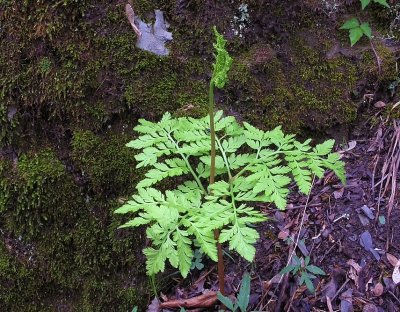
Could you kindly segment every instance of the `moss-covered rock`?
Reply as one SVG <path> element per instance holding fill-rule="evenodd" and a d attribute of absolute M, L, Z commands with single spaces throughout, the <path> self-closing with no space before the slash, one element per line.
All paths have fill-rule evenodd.
<path fill-rule="evenodd" d="M 239 101 L 236 108 L 245 118 L 262 127 L 269 128 L 282 124 L 288 131 L 299 132 L 309 129 L 322 131 L 334 125 L 352 122 L 356 118 L 357 106 L 351 101 L 350 96 L 356 85 L 357 79 L 357 67 L 349 60 L 341 56 L 328 60 L 324 54 L 309 44 L 300 36 L 293 38 L 288 48 L 291 53 L 291 59 L 289 65 L 273 48 L 263 45 L 255 46 L 239 58 L 231 74 L 232 85 L 229 89 Z"/>
<path fill-rule="evenodd" d="M 10 230 L 17 234 L 29 239 L 44 235 L 43 234 L 49 226 L 62 223 L 67 223 L 75 217 L 77 210 L 80 205 L 79 200 L 79 191 L 66 171 L 64 166 L 50 149 L 46 149 L 35 153 L 29 153 L 21 156 L 16 167 L 11 169 L 9 164 L 9 168 L 13 173 L 5 172 L 6 176 L 3 176 L 1 184 L 5 191 L 2 196 L 0 211 L 4 214 L 4 224 L 7 230 Z"/>
<path fill-rule="evenodd" d="M 0 285 L 6 292 L 0 291 L 0 297 L 11 311 L 23 311 L 23 307 L 29 307 L 27 311 L 43 311 L 56 309 L 60 302 L 48 302 L 49 298 L 77 297 L 69 305 L 77 311 L 85 310 L 90 311 L 119 310 L 143 304 L 143 297 L 137 294 L 146 291 L 147 283 L 145 276 L 141 246 L 145 236 L 139 231 L 135 231 L 136 240 L 132 240 L 126 231 L 122 233 L 116 228 L 122 221 L 112 213 L 120 204 L 114 200 L 91 198 L 75 185 L 64 166 L 51 149 L 46 149 L 33 153 L 22 155 L 15 168 L 6 160 L 0 161 L 0 187 L 2 191 L 0 198 L 0 225 L 3 236 L 0 242 Z M 126 166 L 126 162 L 117 162 L 117 165 Z M 117 148 L 113 146 L 114 152 L 118 153 Z M 93 137 L 88 143 L 94 143 Z M 3 248 L 3 239 L 7 248 Z M 81 142 L 80 147 L 87 147 Z M 136 281 L 134 287 L 131 281 Z"/>

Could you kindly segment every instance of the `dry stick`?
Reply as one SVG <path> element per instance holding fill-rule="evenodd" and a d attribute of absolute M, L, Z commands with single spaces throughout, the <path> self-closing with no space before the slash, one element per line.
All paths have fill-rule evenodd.
<path fill-rule="evenodd" d="M 350 280 L 349 278 L 346 278 L 346 280 L 336 293 L 334 295 L 331 299 L 332 303 L 334 301 L 339 294 L 347 284 Z"/>
<path fill-rule="evenodd" d="M 399 143 L 400 139 L 400 131 L 397 130 L 399 129 L 394 121 L 394 131 L 393 135 L 396 139 L 392 141 L 389 150 L 386 156 L 381 172 L 382 177 L 380 183 L 381 183 L 380 188 L 378 200 L 378 208 L 377 219 L 380 212 L 380 205 L 381 199 L 386 193 L 390 184 L 392 184 L 391 193 L 390 199 L 388 205 L 388 212 L 387 217 L 390 218 L 390 214 L 394 204 L 394 197 L 396 190 L 396 183 L 397 173 L 396 168 L 398 168 L 398 155 L 396 155 L 397 147 Z M 384 182 L 386 182 L 384 188 L 383 186 Z"/>
<path fill-rule="evenodd" d="M 315 179 L 315 175 L 314 174 L 311 186 L 310 191 L 307 197 L 306 203 L 303 210 L 302 217 L 299 230 L 298 229 L 298 233 L 296 241 L 293 249 L 290 253 L 287 263 L 286 267 L 287 266 L 290 264 L 293 257 L 297 248 L 300 237 L 301 231 L 304 224 L 305 214 L 310 198 L 311 194 L 311 191 L 314 184 Z M 280 279 L 278 284 L 273 293 L 273 295 L 275 295 L 278 288 L 284 276 L 285 276 L 289 273 L 285 273 L 287 274 L 282 275 Z M 271 299 L 267 302 L 268 303 L 262 307 L 264 308 L 269 305 L 269 304 L 272 299 L 272 296 Z"/>
<path fill-rule="evenodd" d="M 388 292 L 400 305 L 400 301 L 398 297 L 397 299 L 397 297 L 392 291 L 388 290 Z"/>
<path fill-rule="evenodd" d="M 392 181 L 391 193 L 388 204 L 388 220 L 390 217 L 390 215 L 394 205 L 397 183 L 397 175 L 399 167 L 400 161 L 400 150 L 395 153 L 396 149 L 400 149 L 399 145 L 400 137 L 400 127 L 398 127 L 396 121 L 394 121 L 394 130 L 396 135 L 396 139 L 394 143 L 393 153 L 397 156 L 393 156 L 391 160 L 392 170 L 392 178 L 391 183 Z"/>
<path fill-rule="evenodd" d="M 374 46 L 372 39 L 371 38 L 370 43 L 371 47 L 375 55 L 377 61 L 378 69 L 378 74 L 380 77 L 381 73 L 381 61 L 379 56 Z"/>

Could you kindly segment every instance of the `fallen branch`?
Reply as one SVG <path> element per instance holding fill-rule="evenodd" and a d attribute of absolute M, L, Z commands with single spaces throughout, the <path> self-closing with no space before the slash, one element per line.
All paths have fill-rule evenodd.
<path fill-rule="evenodd" d="M 160 308 L 190 308 L 188 309 L 195 308 L 205 308 L 209 307 L 214 306 L 217 300 L 217 292 L 213 291 L 211 291 L 202 295 L 194 297 L 189 299 L 185 299 L 171 300 L 160 304 Z"/>

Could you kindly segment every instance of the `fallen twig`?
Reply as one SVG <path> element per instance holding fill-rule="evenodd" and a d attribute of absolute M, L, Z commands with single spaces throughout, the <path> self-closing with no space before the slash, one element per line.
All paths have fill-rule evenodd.
<path fill-rule="evenodd" d="M 209 307 L 214 306 L 217 300 L 217 292 L 214 291 L 210 291 L 206 293 L 205 294 L 188 299 L 180 299 L 167 301 L 160 304 L 160 308 L 196 308 Z"/>

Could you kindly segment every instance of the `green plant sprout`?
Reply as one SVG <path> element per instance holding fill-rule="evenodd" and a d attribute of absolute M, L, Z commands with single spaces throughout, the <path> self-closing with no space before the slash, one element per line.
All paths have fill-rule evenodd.
<path fill-rule="evenodd" d="M 351 46 L 353 46 L 365 35 L 370 41 L 372 38 L 372 30 L 368 22 L 361 22 L 358 18 L 354 17 L 345 22 L 339 29 L 349 30 L 349 35 Z M 386 0 L 372 0 L 373 2 L 380 4 L 390 9 L 390 7 Z M 364 0 L 360 0 L 361 4 L 363 10 L 370 4 L 371 0 Z"/>
<path fill-rule="evenodd" d="M 204 264 L 202 263 L 202 259 L 203 253 L 200 249 L 196 249 L 194 252 L 194 256 L 192 262 L 192 264 L 190 270 L 195 270 L 193 269 L 201 270 L 204 268 Z"/>
<path fill-rule="evenodd" d="M 137 168 L 148 167 L 143 180 L 136 185 L 137 192 L 121 207 L 114 212 L 120 214 L 135 213 L 134 217 L 119 228 L 146 226 L 146 233 L 151 242 L 151 246 L 145 248 L 147 274 L 151 276 L 164 271 L 166 261 L 179 270 L 183 277 L 187 276 L 191 267 L 195 249 L 200 247 L 204 254 L 214 261 L 218 261 L 218 269 L 220 292 L 224 294 L 223 286 L 224 282 L 222 251 L 221 244 L 227 243 L 230 249 L 249 261 L 253 261 L 256 250 L 254 245 L 260 236 L 253 226 L 268 219 L 251 203 L 258 202 L 272 202 L 280 209 L 285 209 L 290 185 L 294 181 L 303 194 L 310 193 L 312 176 L 322 177 L 326 169 L 333 170 L 343 183 L 345 182 L 344 164 L 337 153 L 331 153 L 335 140 L 330 140 L 311 148 L 309 139 L 304 142 L 295 141 L 295 136 L 283 134 L 281 126 L 269 131 L 260 130 L 247 123 L 239 124 L 233 116 L 224 116 L 222 111 L 214 111 L 214 87 L 220 88 L 224 87 L 232 60 L 225 48 L 226 40 L 214 29 L 217 40 L 215 47 L 217 51 L 209 92 L 210 98 L 210 116 L 196 119 L 189 117 L 174 118 L 167 112 L 158 123 L 140 119 L 134 130 L 140 135 L 126 145 L 141 152 L 135 156 L 137 163 Z M 161 192 L 156 186 L 165 179 L 171 179 L 177 187 Z"/>
<path fill-rule="evenodd" d="M 239 293 L 236 299 L 235 303 L 229 298 L 221 294 L 221 292 L 218 292 L 217 297 L 220 302 L 227 308 L 231 310 L 229 311 L 236 312 L 239 308 L 241 312 L 246 312 L 249 304 L 250 294 L 250 285 L 251 279 L 250 274 L 246 272 L 243 277 L 240 288 Z"/>
<path fill-rule="evenodd" d="M 314 275 L 327 275 L 324 271 L 318 267 L 314 265 L 310 265 L 310 258 L 308 255 L 305 259 L 301 258 L 301 259 L 294 255 L 292 259 L 292 264 L 287 266 L 279 272 L 282 275 L 290 272 L 294 275 L 298 274 L 300 275 L 299 284 L 300 286 L 305 284 L 308 290 L 313 293 L 315 292 L 314 286 L 311 280 L 317 277 Z"/>

